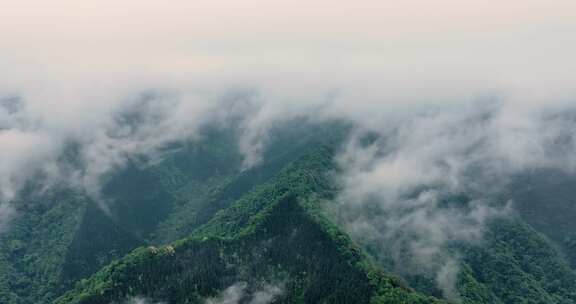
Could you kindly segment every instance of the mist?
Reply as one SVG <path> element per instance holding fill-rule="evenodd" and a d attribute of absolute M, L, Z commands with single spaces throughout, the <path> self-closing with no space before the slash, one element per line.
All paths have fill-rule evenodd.
<path fill-rule="evenodd" d="M 282 285 L 273 285 L 265 283 L 260 287 L 253 291 L 248 290 L 248 284 L 244 282 L 237 282 L 221 292 L 215 297 L 207 298 L 204 303 L 207 304 L 236 304 L 240 303 L 259 304 L 264 304 L 273 303 L 275 299 L 282 295 L 283 291 Z"/>

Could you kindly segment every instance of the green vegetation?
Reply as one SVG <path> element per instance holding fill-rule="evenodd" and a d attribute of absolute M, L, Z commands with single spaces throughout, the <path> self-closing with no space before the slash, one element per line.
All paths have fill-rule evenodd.
<path fill-rule="evenodd" d="M 324 211 L 339 189 L 331 177 L 338 169 L 332 160 L 349 127 L 338 122 L 318 125 L 303 120 L 276 126 L 268 144 L 263 163 L 249 170 L 241 170 L 242 159 L 235 144 L 238 136 L 235 130 L 216 128 L 204 129 L 202 139 L 193 143 L 179 143 L 166 148 L 160 161 L 145 166 L 141 158 L 133 157 L 122 170 L 105 177 L 102 201 L 97 202 L 77 191 L 57 187 L 38 195 L 24 195 L 17 205 L 17 213 L 8 230 L 0 234 L 0 303 L 17 304 L 40 303 L 122 303 L 135 295 L 169 303 L 201 303 L 237 283 L 245 284 L 247 296 L 269 283 L 283 290 L 275 299 L 277 303 L 442 303 L 434 274 L 398 277 L 391 273 L 394 266 L 376 255 L 388 244 L 356 244 Z M 487 228 L 484 239 L 480 244 L 449 244 L 461 264 L 456 284 L 462 303 L 527 303 L 576 304 L 576 276 L 574 259 L 576 247 L 574 210 L 569 189 L 570 179 L 554 179 L 548 174 L 518 178 L 506 195 L 515 198 L 518 215 L 492 221 Z M 107 212 L 98 205 L 106 204 Z"/>
<path fill-rule="evenodd" d="M 576 303 L 576 274 L 570 267 L 553 245 L 541 235 L 519 220 L 499 220 L 493 224 L 485 237 L 487 241 L 481 246 L 468 247 L 465 253 L 465 263 L 469 266 L 476 283 L 491 291 L 503 303 L 556 303 L 561 304 Z M 494 303 L 492 302 L 469 302 L 473 303 Z"/>
<path fill-rule="evenodd" d="M 329 148 L 319 147 L 316 151 L 287 168 L 272 182 L 256 189 L 229 208 L 221 211 L 208 223 L 190 238 L 176 242 L 172 245 L 155 248 L 139 248 L 125 258 L 110 265 L 90 279 L 82 282 L 75 289 L 59 299 L 57 303 L 108 303 L 140 295 L 170 303 L 201 303 L 201 299 L 214 295 L 219 291 L 239 281 L 255 285 L 265 281 L 282 282 L 285 291 L 278 300 L 285 303 L 407 303 L 432 303 L 438 301 L 414 292 L 397 279 L 383 273 L 370 265 L 365 257 L 349 238 L 326 220 L 311 206 L 316 206 L 332 192 L 325 174 L 332 166 Z"/>
<path fill-rule="evenodd" d="M 10 226 L 10 230 L 0 234 L 0 303 L 46 303 L 52 298 L 65 290 L 60 284 L 60 272 L 64 263 L 68 244 L 73 240 L 74 234 L 81 221 L 80 215 L 86 208 L 87 203 L 82 196 L 72 192 L 62 191 L 56 191 L 43 195 L 42 199 L 35 197 L 29 197 L 34 201 L 24 200 L 19 203 L 17 212 L 23 214 L 14 219 Z"/>

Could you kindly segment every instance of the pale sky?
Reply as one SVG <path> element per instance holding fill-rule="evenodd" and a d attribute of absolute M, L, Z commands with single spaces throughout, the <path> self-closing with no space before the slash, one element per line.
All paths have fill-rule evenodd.
<path fill-rule="evenodd" d="M 65 0 L 0 0 L 0 75 L 13 81 L 61 77 L 56 75 L 120 75 L 184 78 L 189 76 L 244 81 L 304 82 L 329 86 L 369 86 L 378 91 L 385 82 L 402 96 L 420 88 L 430 93 L 455 87 L 475 93 L 480 90 L 517 86 L 531 88 L 538 83 L 543 91 L 571 89 L 576 73 L 576 0 L 422 0 L 384 1 L 361 0 L 347 1 L 311 0 L 272 1 L 258 0 L 235 1 L 229 0 L 164 1 L 154 0 L 111 0 L 89 1 Z"/>

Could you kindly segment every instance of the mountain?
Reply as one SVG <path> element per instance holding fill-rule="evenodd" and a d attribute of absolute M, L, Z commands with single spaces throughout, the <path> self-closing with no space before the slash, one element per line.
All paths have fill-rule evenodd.
<path fill-rule="evenodd" d="M 174 144 L 163 150 L 160 160 L 150 161 L 135 156 L 122 168 L 105 176 L 101 198 L 61 185 L 46 190 L 25 192 L 15 204 L 17 213 L 8 230 L 0 234 L 0 303 L 329 303 L 576 303 L 576 277 L 573 254 L 574 242 L 571 218 L 576 215 L 570 189 L 573 179 L 550 172 L 537 172 L 516 177 L 502 196 L 514 200 L 514 211 L 508 216 L 490 220 L 480 243 L 452 242 L 448 249 L 457 256 L 460 270 L 455 285 L 458 296 L 450 299 L 437 285 L 437 273 L 400 271 L 394 261 L 384 258 L 392 253 L 394 244 L 363 242 L 351 237 L 328 210 L 341 189 L 334 177 L 340 172 L 334 158 L 352 128 L 344 122 L 315 123 L 303 119 L 275 125 L 261 163 L 247 170 L 243 169 L 242 156 L 236 143 L 239 135 L 235 128 L 207 127 L 198 141 Z M 467 208 L 463 202 L 454 208 Z"/>
<path fill-rule="evenodd" d="M 180 303 L 194 302 L 216 295 L 219 291 L 240 281 L 254 289 L 267 282 L 282 285 L 283 293 L 277 301 L 288 303 L 303 302 L 311 303 L 330 302 L 343 303 L 376 301 L 384 303 L 391 300 L 397 303 L 434 303 L 433 299 L 415 293 L 398 280 L 370 266 L 366 258 L 350 239 L 322 217 L 317 209 L 322 200 L 332 195 L 330 186 L 323 173 L 331 167 L 328 148 L 320 146 L 312 153 L 290 165 L 269 183 L 264 184 L 226 209 L 219 211 L 214 218 L 189 237 L 167 246 L 140 248 L 121 260 L 113 263 L 88 280 L 82 282 L 72 291 L 58 299 L 56 303 L 107 303 L 123 300 L 132 295 L 145 295 L 153 300 Z"/>

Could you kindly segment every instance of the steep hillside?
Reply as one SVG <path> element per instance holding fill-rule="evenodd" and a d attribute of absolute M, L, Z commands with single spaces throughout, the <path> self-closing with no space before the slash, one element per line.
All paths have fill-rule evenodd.
<path fill-rule="evenodd" d="M 486 243 L 479 246 L 468 247 L 464 252 L 464 263 L 470 270 L 470 275 L 474 277 L 475 283 L 489 290 L 498 298 L 500 303 L 576 303 L 576 273 L 571 269 L 566 261 L 549 240 L 518 219 L 496 220 L 491 226 L 485 237 Z M 464 297 L 474 297 L 466 292 L 467 285 L 462 287 Z M 492 303 L 490 302 L 474 302 L 469 303 Z"/>
<path fill-rule="evenodd" d="M 197 228 L 209 221 L 219 210 L 227 207 L 243 195 L 276 175 L 284 166 L 321 142 L 329 141 L 343 134 L 341 125 L 314 126 L 304 120 L 279 125 L 269 143 L 264 162 L 252 169 L 240 171 L 242 159 L 237 146 L 237 132 L 232 128 L 205 128 L 199 141 L 175 144 L 166 148 L 160 161 L 148 165 L 139 157 L 132 158 L 121 171 L 110 173 L 105 179 L 101 201 L 97 203 L 79 190 L 54 190 L 22 196 L 21 202 L 16 202 L 17 213 L 8 230 L 0 235 L 0 303 L 46 303 L 72 286 L 79 280 L 92 274 L 112 261 L 123 256 L 138 246 L 168 243 L 188 236 Z"/>
<path fill-rule="evenodd" d="M 350 127 L 343 123 L 314 124 L 304 120 L 277 125 L 267 144 L 262 164 L 242 170 L 242 158 L 237 146 L 238 134 L 232 129 L 207 128 L 199 141 L 169 145 L 157 160 L 150 162 L 139 156 L 129 159 L 123 168 L 104 177 L 102 196 L 99 202 L 81 191 L 59 187 L 36 193 L 32 191 L 16 202 L 17 212 L 8 230 L 0 234 L 0 303 L 20 304 L 37 303 L 121 303 L 133 299 L 172 303 L 217 303 L 223 297 L 234 295 L 241 304 L 262 298 L 277 303 L 434 303 L 446 295 L 439 289 L 437 273 L 424 271 L 415 274 L 400 268 L 389 258 L 397 248 L 385 242 L 366 243 L 351 239 L 329 211 L 341 188 L 333 177 L 340 172 L 334 158 Z M 565 304 L 576 303 L 576 275 L 570 250 L 574 210 L 570 189 L 573 178 L 551 172 L 516 177 L 505 193 L 494 194 L 514 201 L 514 211 L 505 217 L 496 218 L 488 222 L 481 241 L 474 243 L 452 241 L 446 248 L 458 263 L 459 272 L 454 284 L 456 295 L 447 301 L 466 303 L 538 303 Z M 445 208 L 468 208 L 464 195 L 447 201 Z M 407 251 L 403 258 L 411 259 Z"/>
<path fill-rule="evenodd" d="M 324 146 L 316 149 L 285 169 L 275 178 L 248 193 L 229 207 L 222 209 L 208 222 L 193 232 L 191 237 L 168 246 L 156 248 L 141 248 L 120 261 L 112 264 L 60 299 L 60 303 L 102 303 L 125 300 L 134 296 L 142 296 L 170 303 L 199 303 L 236 284 L 245 284 L 247 300 L 265 285 L 274 284 L 282 287 L 283 292 L 276 295 L 279 303 L 315 303 L 324 301 L 332 303 L 356 303 L 381 301 L 385 303 L 413 303 L 434 301 L 421 293 L 442 297 L 434 282 L 435 273 L 404 277 L 421 294 L 411 292 L 404 283 L 378 270 L 379 259 L 372 260 L 332 223 L 323 211 L 323 207 L 338 191 L 328 174 L 337 169 L 332 161 L 334 146 Z M 496 219 L 490 223 L 481 244 L 453 243 L 451 250 L 460 257 L 460 271 L 456 285 L 461 303 L 575 303 L 576 275 L 551 241 L 525 223 L 521 216 Z M 385 262 L 379 265 L 385 269 L 396 269 Z"/>
<path fill-rule="evenodd" d="M 43 194 L 42 198 L 34 197 L 20 201 L 16 211 L 20 214 L 10 223 L 10 229 L 0 235 L 0 303 L 46 303 L 65 289 L 60 283 L 59 277 L 63 266 L 66 262 L 68 247 L 73 240 L 75 232 L 81 224 L 82 216 L 88 205 L 86 198 L 80 194 L 67 191 L 56 191 Z"/>
<path fill-rule="evenodd" d="M 221 211 L 192 237 L 167 246 L 140 248 L 123 259 L 108 266 L 90 279 L 82 282 L 71 292 L 59 299 L 57 303 L 101 303 L 120 302 L 136 296 L 143 296 L 152 300 L 173 303 L 202 303 L 204 299 L 217 295 L 222 290 L 239 282 L 247 285 L 249 289 L 255 289 L 264 284 L 277 284 L 281 290 L 275 300 L 279 303 L 432 303 L 438 301 L 413 292 L 398 280 L 370 266 L 364 255 L 349 239 L 323 217 L 317 209 L 322 199 L 328 198 L 333 190 L 325 173 L 332 168 L 330 149 L 321 147 L 315 152 L 306 156 L 284 170 L 277 178 L 244 197 L 229 208 Z"/>
<path fill-rule="evenodd" d="M 519 177 L 510 188 L 510 197 L 514 200 L 515 206 L 522 218 L 535 229 L 543 234 L 551 240 L 566 255 L 574 269 L 576 269 L 576 221 L 573 220 L 576 213 L 576 193 L 573 186 L 576 185 L 576 176 L 567 173 L 559 170 L 539 170 L 527 175 Z"/>

